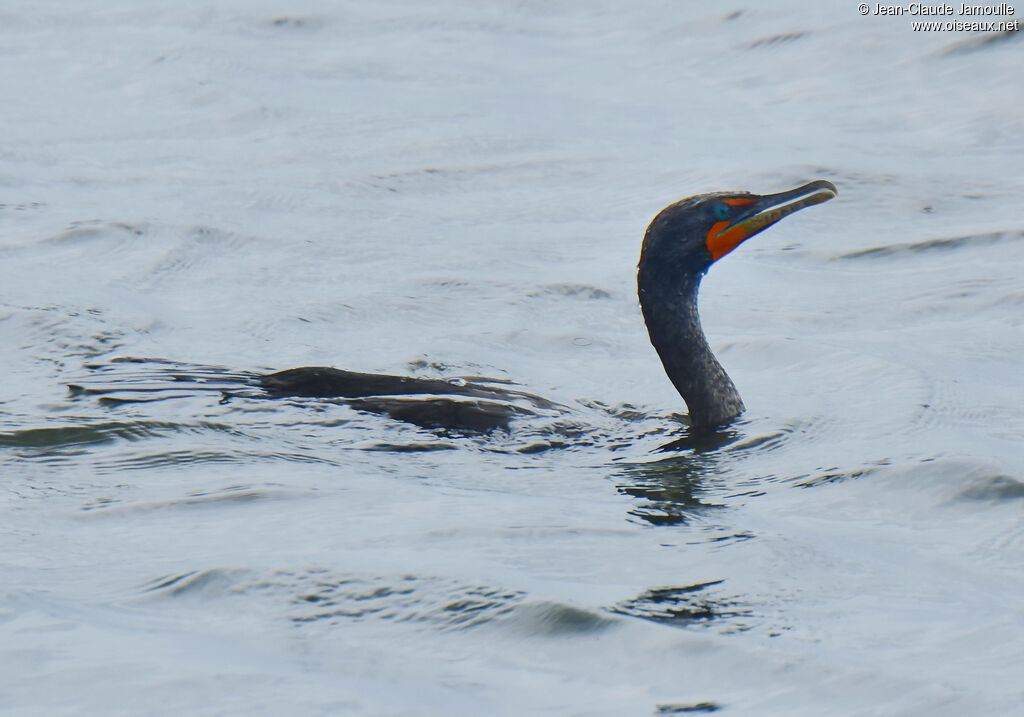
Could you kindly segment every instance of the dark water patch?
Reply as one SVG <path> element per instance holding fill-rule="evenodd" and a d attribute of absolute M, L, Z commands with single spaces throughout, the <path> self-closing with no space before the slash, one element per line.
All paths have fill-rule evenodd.
<path fill-rule="evenodd" d="M 1010 40 L 1018 40 L 1024 36 L 1019 29 L 1008 29 L 1003 31 L 985 32 L 965 40 L 957 42 L 937 53 L 938 56 L 953 56 L 971 53 L 996 47 L 1002 47 L 1008 45 Z"/>
<path fill-rule="evenodd" d="M 714 452 L 725 448 L 735 442 L 739 436 L 738 432 L 730 430 L 715 431 L 708 433 L 694 433 L 686 430 L 679 436 L 659 446 L 657 450 L 662 453 L 668 453 L 685 451 L 697 453 Z"/>
<path fill-rule="evenodd" d="M 0 211 L 28 211 L 40 209 L 48 206 L 48 203 L 43 201 L 29 201 L 27 202 L 4 203 L 0 202 Z"/>
<path fill-rule="evenodd" d="M 453 450 L 457 449 L 459 445 L 448 442 L 439 441 L 435 443 L 412 442 L 406 443 L 382 442 L 376 442 L 364 445 L 356 446 L 362 450 L 371 451 L 406 453 L 414 453 Z"/>
<path fill-rule="evenodd" d="M 752 498 L 765 496 L 767 491 L 759 490 L 746 490 L 738 492 L 726 494 L 723 497 L 727 499 Z"/>
<path fill-rule="evenodd" d="M 737 597 L 716 595 L 717 589 L 724 584 L 724 579 L 677 587 L 665 587 L 651 589 L 632 599 L 618 603 L 610 609 L 614 613 L 648 620 L 677 627 L 706 626 L 724 621 L 723 627 L 733 631 L 750 629 L 749 622 L 737 622 L 754 617 L 753 611 Z"/>
<path fill-rule="evenodd" d="M 673 526 L 690 524 L 713 508 L 721 508 L 725 506 L 702 502 L 693 495 L 686 486 L 681 487 L 664 487 L 650 490 L 634 487 L 620 489 L 623 493 L 646 500 L 627 511 L 629 517 L 657 526 Z"/>
<path fill-rule="evenodd" d="M 716 712 L 721 710 L 722 706 L 716 703 L 710 702 L 701 702 L 690 704 L 661 704 L 656 707 L 655 711 L 655 715 L 701 714 L 704 714 Z"/>
<path fill-rule="evenodd" d="M 783 482 L 793 482 L 799 488 L 811 488 L 840 483 L 865 477 L 875 472 L 878 466 L 888 465 L 887 461 L 881 461 L 874 467 L 867 467 L 849 470 L 841 470 L 837 467 L 819 469 L 818 473 L 796 476 L 784 479 Z"/>
<path fill-rule="evenodd" d="M 323 20 L 319 18 L 300 16 L 280 16 L 269 20 L 267 24 L 272 28 L 284 31 L 291 30 L 317 30 L 322 28 L 325 24 Z"/>
<path fill-rule="evenodd" d="M 119 349 L 124 345 L 123 340 L 127 332 L 121 329 L 109 329 L 96 332 L 87 339 L 56 339 L 53 343 L 64 348 L 64 356 L 68 358 L 74 357 L 88 359 Z M 67 318 L 74 320 L 80 315 L 76 312 L 71 312 Z"/>
<path fill-rule="evenodd" d="M 613 412 L 609 414 L 626 420 L 636 422 L 645 421 L 650 423 L 651 428 L 644 432 L 644 437 L 661 435 L 671 439 L 658 445 L 655 452 L 659 453 L 674 454 L 690 453 L 694 455 L 722 453 L 731 447 L 733 450 L 747 448 L 750 440 L 745 433 L 748 422 L 744 420 L 735 422 L 726 427 L 710 431 L 692 431 L 688 414 L 674 413 L 668 415 L 650 414 L 627 405 L 621 413 Z"/>
<path fill-rule="evenodd" d="M 115 408 L 126 405 L 153 403 L 191 398 L 189 394 L 175 393 L 153 389 L 152 392 L 125 392 L 125 396 L 109 395 L 100 396 L 97 401 L 100 405 L 109 408 Z M 89 391 L 76 391 L 77 387 L 72 385 L 68 387 L 74 395 L 88 395 Z"/>
<path fill-rule="evenodd" d="M 1018 231 L 1007 231 L 934 239 L 918 242 L 895 244 L 887 246 L 875 247 L 839 255 L 835 260 L 854 260 L 868 258 L 882 258 L 896 255 L 955 250 L 963 248 L 989 246 L 1024 239 L 1024 232 Z"/>
<path fill-rule="evenodd" d="M 724 535 L 715 535 L 700 541 L 691 541 L 690 545 L 703 543 L 708 544 L 725 544 L 743 542 L 757 538 L 754 534 L 746 531 L 742 531 L 737 533 L 732 533 Z"/>
<path fill-rule="evenodd" d="M 102 510 L 117 505 L 120 501 L 116 498 L 108 496 L 101 496 L 94 498 L 81 506 L 80 509 L 83 512 L 89 512 L 95 510 Z"/>
<path fill-rule="evenodd" d="M 748 49 L 761 49 L 788 44 L 804 38 L 810 34 L 808 31 L 795 31 L 797 32 L 780 33 L 764 37 L 754 41 L 745 46 Z"/>
<path fill-rule="evenodd" d="M 134 421 L 130 422 L 106 422 L 74 426 L 62 426 L 26 429 L 0 434 L 0 446 L 36 449 L 49 449 L 96 444 L 110 443 L 120 440 L 139 441 L 147 438 L 172 434 L 211 430 L 233 432 L 233 428 L 229 426 L 206 422 L 194 425 L 155 421 Z"/>
<path fill-rule="evenodd" d="M 1024 481 L 1002 474 L 987 476 L 974 479 L 971 484 L 960 493 L 960 498 L 978 501 L 1003 501 L 1024 499 Z"/>

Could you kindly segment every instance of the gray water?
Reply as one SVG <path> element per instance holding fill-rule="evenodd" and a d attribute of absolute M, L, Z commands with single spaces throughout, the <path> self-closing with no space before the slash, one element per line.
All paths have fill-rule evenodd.
<path fill-rule="evenodd" d="M 855 6 L 788 1 L 711 9 L 702 2 L 283 2 L 77 3 L 11 0 L 0 9 L 0 486 L 0 712 L 5 714 L 726 715 L 1024 715 L 1024 391 L 1024 219 L 1024 103 L 1020 33 L 912 32 L 909 18 L 860 16 Z M 685 410 L 649 345 L 635 296 L 635 266 L 644 226 L 663 205 L 711 189 L 777 192 L 820 177 L 837 183 L 839 199 L 788 218 L 713 266 L 701 292 L 704 328 L 749 408 L 717 448 L 661 454 Z M 570 408 L 562 418 L 520 421 L 510 432 L 465 436 L 430 431 L 330 402 L 228 400 L 201 393 L 114 405 L 66 389 L 104 369 L 129 381 L 158 366 L 114 361 L 147 356 L 243 371 L 314 365 L 427 376 L 483 375 L 509 380 Z"/>

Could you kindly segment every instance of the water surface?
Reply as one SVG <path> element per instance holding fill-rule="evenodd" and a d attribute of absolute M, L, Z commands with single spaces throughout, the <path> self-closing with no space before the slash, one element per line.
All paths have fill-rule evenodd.
<path fill-rule="evenodd" d="M 0 546 L 0 711 L 13 714 L 119 713 L 488 714 L 1012 714 L 1024 701 L 1022 395 L 1023 132 L 1019 34 L 912 33 L 908 21 L 780 0 L 767 7 L 709 9 L 697 2 L 587 3 L 252 3 L 74 6 L 59 2 L 8 3 L 1 15 L 4 108 L 0 141 L 0 469 L 3 518 Z M 711 190 L 781 191 L 818 177 L 836 182 L 841 196 L 774 226 L 711 269 L 701 295 L 705 330 L 749 408 L 717 446 L 665 454 L 655 450 L 680 431 L 682 406 L 649 345 L 635 297 L 635 266 L 643 229 L 659 208 L 686 195 Z M 243 372 L 313 364 L 420 376 L 496 376 L 571 408 L 561 419 L 527 421 L 488 436 L 434 432 L 329 402 L 230 400 L 203 393 L 140 403 L 106 403 L 65 389 L 109 365 L 139 375 L 122 357 L 156 357 Z"/>

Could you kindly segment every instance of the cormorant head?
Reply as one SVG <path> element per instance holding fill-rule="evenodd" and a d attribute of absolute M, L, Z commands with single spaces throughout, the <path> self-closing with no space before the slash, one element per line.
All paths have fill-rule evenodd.
<path fill-rule="evenodd" d="M 652 220 L 645 235 L 640 261 L 640 270 L 678 279 L 689 274 L 698 278 L 707 271 L 711 264 L 730 252 L 747 239 L 799 209 L 826 201 L 838 195 L 835 186 L 826 180 L 818 180 L 792 190 L 770 195 L 757 195 L 745 192 L 703 194 L 682 200 L 665 208 Z"/>

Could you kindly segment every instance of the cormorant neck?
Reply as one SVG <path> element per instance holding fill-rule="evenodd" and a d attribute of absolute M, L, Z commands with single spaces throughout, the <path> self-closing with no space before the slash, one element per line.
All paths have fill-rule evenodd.
<path fill-rule="evenodd" d="M 668 377 L 687 404 L 692 430 L 698 432 L 711 430 L 732 420 L 744 411 L 744 405 L 733 383 L 713 354 L 704 335 L 699 318 L 697 300 L 701 276 L 697 273 L 674 277 L 672 283 L 661 280 L 646 280 L 643 265 L 638 275 L 638 290 L 641 306 L 651 341 L 658 353 Z"/>

